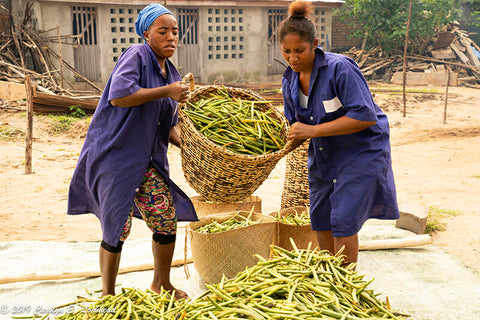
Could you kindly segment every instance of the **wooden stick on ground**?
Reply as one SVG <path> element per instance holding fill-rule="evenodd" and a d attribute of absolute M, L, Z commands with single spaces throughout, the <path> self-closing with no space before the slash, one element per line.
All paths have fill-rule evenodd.
<path fill-rule="evenodd" d="M 96 277 L 100 276 L 100 271 L 81 271 L 79 272 L 65 272 L 53 274 L 39 274 L 35 273 L 15 276 L 11 276 L 5 277 L 0 278 L 0 285 L 3 284 L 21 282 L 36 281 L 57 280 L 66 279 L 83 278 Z M 133 272 L 153 270 L 153 262 L 148 264 L 144 264 L 121 268 L 119 269 L 118 274 Z M 194 260 L 191 258 L 181 259 L 174 259 L 172 262 L 172 267 L 190 263 Z"/>
<path fill-rule="evenodd" d="M 376 240 L 360 241 L 359 250 L 369 250 L 390 249 L 405 248 L 410 247 L 427 245 L 432 243 L 432 239 L 429 235 L 425 234 L 426 235 L 417 235 L 409 238 L 391 239 Z"/>

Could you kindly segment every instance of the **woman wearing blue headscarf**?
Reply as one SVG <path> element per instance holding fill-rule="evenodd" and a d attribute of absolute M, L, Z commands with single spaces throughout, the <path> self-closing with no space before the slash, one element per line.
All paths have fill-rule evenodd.
<path fill-rule="evenodd" d="M 186 298 L 188 294 L 175 288 L 170 281 L 170 269 L 175 245 L 177 221 L 198 221 L 192 202 L 188 197 L 169 177 L 169 168 L 167 154 L 169 142 L 180 147 L 180 136 L 175 127 L 178 119 L 178 102 L 184 102 L 188 94 L 188 87 L 180 82 L 181 77 L 169 59 L 175 52 L 178 41 L 178 28 L 176 19 L 171 12 L 160 4 L 150 4 L 139 13 L 135 26 L 138 33 L 146 43 L 134 45 L 126 49 L 119 58 L 108 81 L 91 122 L 70 186 L 68 202 L 68 214 L 94 213 L 101 222 L 102 236 L 99 258 L 103 289 L 102 295 L 115 294 L 115 285 L 123 243 L 129 234 L 133 217 L 142 218 L 153 232 L 152 247 L 154 259 L 154 274 L 151 289 L 158 292 L 163 288 L 175 293 L 176 298 Z"/>

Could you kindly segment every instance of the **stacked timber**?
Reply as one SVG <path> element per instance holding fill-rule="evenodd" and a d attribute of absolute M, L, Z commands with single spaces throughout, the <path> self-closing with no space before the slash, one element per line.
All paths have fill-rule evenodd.
<path fill-rule="evenodd" d="M 480 83 L 480 47 L 470 39 L 469 34 L 459 28 L 458 24 L 449 24 L 440 31 L 426 46 L 425 52 L 421 55 L 417 54 L 407 53 L 406 60 L 406 67 L 407 85 L 445 85 L 448 80 L 449 85 L 467 85 Z M 360 50 L 353 48 L 343 53 L 356 61 L 367 80 L 377 80 L 381 78 L 386 81 L 390 81 L 394 83 L 403 83 L 403 52 L 397 51 L 387 55 L 381 48 L 377 47 L 369 50 Z"/>
<path fill-rule="evenodd" d="M 283 107 L 283 96 L 281 92 L 281 85 L 277 82 L 273 82 L 269 83 L 266 82 L 262 83 L 252 83 L 230 84 L 226 86 L 228 86 L 245 89 L 254 91 L 256 93 L 266 100 L 270 101 L 275 107 Z"/>
<path fill-rule="evenodd" d="M 33 101 L 33 110 L 39 112 L 69 112 L 72 108 L 81 108 L 88 112 L 95 109 L 99 99 L 98 95 L 102 90 L 81 75 L 61 57 L 61 44 L 73 45 L 77 36 L 67 35 L 61 35 L 58 28 L 55 36 L 47 36 L 48 32 L 56 30 L 39 31 L 35 29 L 32 8 L 35 0 L 26 0 L 23 17 L 16 17 L 4 6 L 0 5 L 3 23 L 0 24 L 0 81 L 8 83 L 24 84 L 26 77 L 31 78 L 31 84 L 34 88 Z M 64 67 L 92 86 L 92 91 L 77 91 L 73 85 L 64 79 L 63 72 Z M 19 103 L 13 102 L 2 102 L 2 108 L 17 109 Z M 51 48 L 56 47 L 57 51 Z M 83 97 L 78 96 L 83 93 Z"/>
<path fill-rule="evenodd" d="M 68 113 L 74 111 L 78 108 L 82 109 L 87 113 L 93 113 L 95 110 L 99 99 L 95 97 L 86 97 L 68 96 L 37 92 L 33 97 L 33 108 L 35 112 L 46 113 Z"/>

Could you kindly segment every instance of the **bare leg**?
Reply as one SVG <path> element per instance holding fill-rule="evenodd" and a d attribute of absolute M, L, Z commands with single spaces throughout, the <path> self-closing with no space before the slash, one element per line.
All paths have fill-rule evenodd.
<path fill-rule="evenodd" d="M 334 250 L 334 239 L 331 231 L 316 231 L 316 236 L 321 250 L 327 250 L 333 255 L 335 251 Z"/>
<path fill-rule="evenodd" d="M 170 281 L 170 275 L 171 265 L 173 257 L 175 245 L 175 242 L 168 244 L 160 244 L 152 240 L 152 250 L 154 258 L 154 277 L 152 282 L 151 289 L 156 292 L 160 292 L 161 286 L 166 290 L 171 291 L 175 290 L 175 298 L 177 299 L 188 298 L 188 295 L 184 292 L 175 288 Z"/>
<path fill-rule="evenodd" d="M 331 231 L 316 231 L 317 239 L 321 250 L 327 250 L 333 255 L 339 251 L 344 245 L 345 247 L 342 254 L 346 256 L 345 258 L 345 262 L 352 263 L 356 263 L 358 259 L 359 243 L 358 238 L 358 234 L 353 235 L 348 237 L 333 237 Z"/>
<path fill-rule="evenodd" d="M 115 284 L 120 262 L 121 252 L 117 253 L 113 253 L 106 250 L 102 247 L 100 247 L 99 254 L 100 271 L 102 280 L 102 296 L 109 295 L 115 295 Z"/>
<path fill-rule="evenodd" d="M 345 258 L 345 262 L 350 263 L 356 263 L 358 260 L 359 245 L 358 234 L 357 234 L 347 237 L 336 237 L 334 238 L 335 248 L 335 252 L 337 252 L 343 247 L 341 246 L 345 246 L 345 248 L 342 254 L 346 256 Z"/>

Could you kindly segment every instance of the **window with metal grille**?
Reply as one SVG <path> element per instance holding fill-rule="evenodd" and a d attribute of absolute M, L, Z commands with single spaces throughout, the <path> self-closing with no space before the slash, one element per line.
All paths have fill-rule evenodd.
<path fill-rule="evenodd" d="M 208 58 L 220 60 L 243 59 L 244 55 L 244 48 L 243 44 L 245 25 L 244 9 L 235 8 L 233 9 L 208 9 L 206 18 L 213 28 L 209 29 L 209 42 L 213 42 L 215 38 L 215 46 L 208 46 Z"/>
<path fill-rule="evenodd" d="M 287 9 L 285 8 L 280 8 L 276 9 L 269 9 L 268 12 L 269 26 L 268 33 L 269 41 L 272 42 L 276 42 L 278 41 L 277 36 L 277 30 L 281 22 L 286 18 L 287 18 Z"/>
<path fill-rule="evenodd" d="M 191 9 L 179 8 L 177 17 L 178 21 L 179 33 L 179 44 L 198 44 L 198 37 L 197 33 L 198 27 L 198 9 Z"/>
<path fill-rule="evenodd" d="M 110 24 L 109 28 L 111 31 L 112 42 L 111 49 L 111 58 L 113 62 L 117 61 L 119 56 L 126 48 L 125 44 L 131 45 L 137 43 L 143 43 L 143 39 L 137 35 L 133 24 L 136 20 L 139 13 L 143 7 L 139 7 L 134 7 L 127 8 L 117 7 L 112 7 L 109 11 L 110 15 L 109 20 Z"/>
<path fill-rule="evenodd" d="M 327 45 L 328 33 L 330 29 L 328 26 L 331 22 L 331 10 L 329 9 L 323 9 L 317 8 L 315 11 L 315 15 L 314 20 L 317 30 L 317 36 L 320 40 L 319 44 L 320 44 L 323 48 L 328 50 Z"/>
<path fill-rule="evenodd" d="M 97 45 L 97 31 L 96 12 L 95 7 L 73 6 L 72 10 L 73 14 L 73 34 L 77 36 L 77 43 L 83 45 Z"/>

